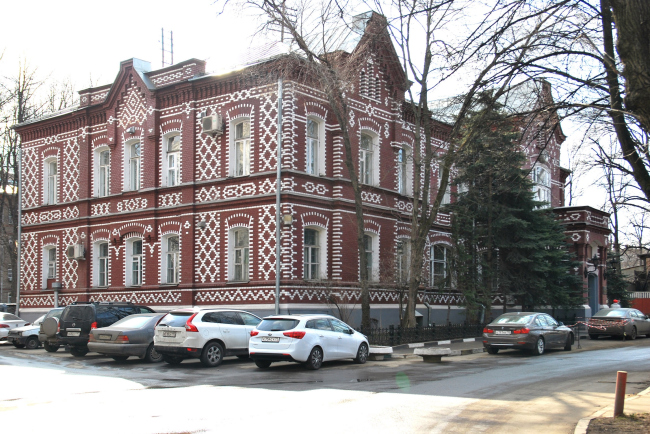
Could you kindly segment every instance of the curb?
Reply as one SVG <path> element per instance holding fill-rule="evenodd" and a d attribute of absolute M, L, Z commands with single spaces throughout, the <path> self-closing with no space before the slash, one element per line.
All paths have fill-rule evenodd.
<path fill-rule="evenodd" d="M 448 345 L 453 343 L 457 343 L 474 342 L 478 341 L 483 338 L 475 337 L 477 338 L 468 338 L 448 340 L 434 341 L 419 343 L 403 344 L 392 347 L 393 351 L 406 350 L 416 348 L 429 347 L 441 345 Z"/>
<path fill-rule="evenodd" d="M 590 423 L 593 419 L 597 418 L 608 412 L 613 412 L 613 405 L 608 405 L 589 416 L 579 420 L 574 430 L 574 434 L 586 434 Z M 644 396 L 650 394 L 650 387 L 633 396 L 626 398 L 625 402 L 637 399 L 641 396 Z"/>

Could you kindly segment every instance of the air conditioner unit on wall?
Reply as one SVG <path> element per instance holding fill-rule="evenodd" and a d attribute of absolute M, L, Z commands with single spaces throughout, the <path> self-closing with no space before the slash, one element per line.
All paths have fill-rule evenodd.
<path fill-rule="evenodd" d="M 223 120 L 221 115 L 217 114 L 213 114 L 211 115 L 206 115 L 201 118 L 202 130 L 203 133 L 212 134 L 223 134 Z"/>
<path fill-rule="evenodd" d="M 85 258 L 85 249 L 83 245 L 81 244 L 75 244 L 67 247 L 66 254 L 68 258 L 69 259 L 80 260 L 84 260 Z"/>

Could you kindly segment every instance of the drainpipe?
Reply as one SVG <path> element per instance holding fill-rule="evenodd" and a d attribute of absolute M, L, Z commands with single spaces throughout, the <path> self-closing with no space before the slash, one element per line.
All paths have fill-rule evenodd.
<path fill-rule="evenodd" d="M 283 85 L 282 78 L 278 78 L 278 105 L 277 128 L 277 161 L 276 184 L 276 273 L 275 296 L 275 313 L 277 316 L 280 312 L 279 302 L 280 296 L 281 250 L 281 225 L 282 221 L 281 208 L 281 190 L 282 138 L 282 107 Z"/>
<path fill-rule="evenodd" d="M 18 156 L 18 207 L 17 218 L 18 222 L 17 235 L 17 242 L 16 246 L 17 250 L 16 279 L 16 306 L 15 315 L 19 317 L 20 303 L 21 265 L 21 237 L 22 215 L 22 143 L 18 148 L 17 152 Z"/>

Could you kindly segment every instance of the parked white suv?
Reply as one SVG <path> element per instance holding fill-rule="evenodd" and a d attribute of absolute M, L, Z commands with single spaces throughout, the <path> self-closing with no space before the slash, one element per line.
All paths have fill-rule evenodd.
<path fill-rule="evenodd" d="M 252 330 L 261 322 L 260 318 L 248 312 L 237 310 L 215 309 L 181 309 L 170 312 L 160 320 L 155 329 L 154 342 L 154 347 L 157 352 L 163 355 L 163 361 L 172 364 L 178 364 L 187 358 L 199 358 L 204 365 L 210 367 L 218 366 L 222 361 L 224 356 L 236 355 L 241 358 L 248 358 L 248 341 Z"/>
<path fill-rule="evenodd" d="M 249 348 L 250 356 L 259 368 L 267 368 L 275 361 L 290 361 L 301 362 L 309 369 L 315 370 L 320 368 L 323 361 L 327 361 L 351 358 L 357 363 L 363 364 L 367 361 L 369 350 L 369 344 L 366 336 L 356 331 L 343 322 L 329 315 L 280 315 L 265 318 L 251 333 Z"/>
<path fill-rule="evenodd" d="M 21 327 L 17 327 L 12 329 L 8 332 L 7 341 L 13 344 L 17 348 L 37 349 L 40 345 L 38 338 L 41 323 L 45 320 L 46 314 L 40 317 L 30 325 L 26 325 Z"/>

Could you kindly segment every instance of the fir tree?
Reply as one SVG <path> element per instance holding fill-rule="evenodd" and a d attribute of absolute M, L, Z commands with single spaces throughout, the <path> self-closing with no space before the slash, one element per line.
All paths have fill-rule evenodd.
<path fill-rule="evenodd" d="M 469 116 L 466 126 L 465 146 L 459 153 L 457 163 L 458 176 L 454 182 L 459 186 L 455 203 L 449 207 L 453 214 L 453 235 L 456 247 L 455 258 L 456 284 L 465 297 L 468 319 L 474 319 L 482 305 L 490 311 L 491 302 L 497 293 L 503 298 L 512 297 L 527 310 L 533 310 L 537 306 L 568 307 L 580 303 L 580 280 L 572 271 L 572 263 L 566 247 L 563 231 L 550 210 L 543 208 L 544 204 L 533 200 L 533 184 L 524 168 L 525 157 L 519 144 L 520 135 L 518 129 L 491 101 L 488 94 L 477 104 L 483 112 L 478 111 Z M 481 119 L 480 124 L 476 124 L 476 119 Z"/>

